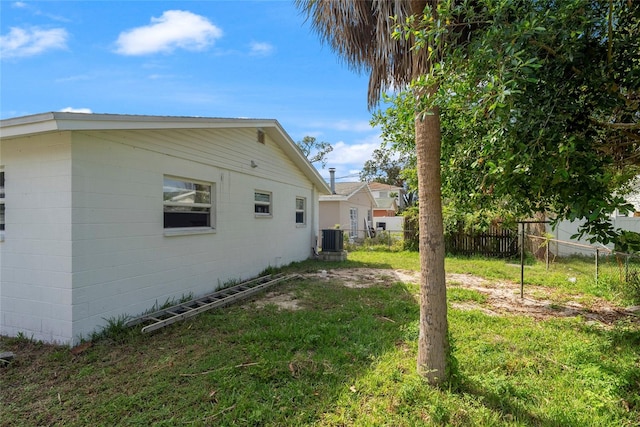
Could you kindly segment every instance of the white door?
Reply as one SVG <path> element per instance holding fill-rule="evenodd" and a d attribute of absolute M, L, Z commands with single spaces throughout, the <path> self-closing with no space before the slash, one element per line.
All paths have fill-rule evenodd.
<path fill-rule="evenodd" d="M 357 237 L 358 233 L 357 231 L 358 221 L 358 212 L 357 208 L 350 208 L 350 234 L 349 232 L 350 237 Z"/>

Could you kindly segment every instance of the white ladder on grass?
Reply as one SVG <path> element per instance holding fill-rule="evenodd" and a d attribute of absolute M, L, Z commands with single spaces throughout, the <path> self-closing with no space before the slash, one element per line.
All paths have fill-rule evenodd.
<path fill-rule="evenodd" d="M 215 308 L 223 307 L 247 298 L 269 287 L 281 282 L 289 280 L 298 276 L 297 274 L 287 275 L 281 274 L 258 277 L 230 287 L 219 290 L 205 296 L 182 303 L 134 318 L 125 323 L 125 326 L 129 327 L 147 323 L 141 330 L 143 333 L 147 333 Z"/>

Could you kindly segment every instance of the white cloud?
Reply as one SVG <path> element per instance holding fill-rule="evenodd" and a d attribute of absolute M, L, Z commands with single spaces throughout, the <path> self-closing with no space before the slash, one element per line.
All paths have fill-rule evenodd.
<path fill-rule="evenodd" d="M 75 75 L 73 76 L 58 78 L 54 80 L 57 83 L 63 83 L 81 81 L 85 81 L 93 79 L 88 75 Z"/>
<path fill-rule="evenodd" d="M 88 114 L 92 114 L 92 110 L 88 108 L 79 108 L 67 107 L 60 110 L 58 111 L 63 112 L 82 113 Z"/>
<path fill-rule="evenodd" d="M 337 120 L 339 121 L 325 122 L 317 122 L 311 123 L 314 127 L 341 131 L 356 132 L 366 132 L 371 131 L 375 129 L 368 121 L 364 120 Z"/>
<path fill-rule="evenodd" d="M 175 75 L 169 74 L 161 74 L 155 73 L 157 74 L 152 74 L 148 75 L 148 78 L 151 80 L 158 80 L 171 79 L 176 77 Z"/>
<path fill-rule="evenodd" d="M 353 144 L 347 144 L 342 141 L 333 144 L 333 151 L 328 156 L 328 165 L 363 165 L 367 160 L 371 159 L 372 154 L 374 149 L 378 148 L 380 145 L 379 141 L 373 142 L 365 142 Z"/>
<path fill-rule="evenodd" d="M 256 56 L 267 56 L 271 54 L 274 50 L 273 45 L 265 42 L 252 42 L 250 46 L 250 54 Z"/>
<path fill-rule="evenodd" d="M 116 41 L 117 47 L 116 52 L 125 55 L 143 55 L 161 52 L 171 52 L 177 48 L 192 50 L 202 50 L 213 44 L 216 39 L 222 37 L 222 30 L 214 25 L 206 18 L 187 11 L 175 10 L 164 11 L 160 18 L 151 18 L 151 24 L 122 32 Z"/>
<path fill-rule="evenodd" d="M 66 30 L 62 28 L 46 29 L 41 29 L 37 27 L 27 28 L 12 27 L 7 35 L 0 36 L 0 58 L 14 58 L 34 56 L 50 50 L 59 49 L 65 49 L 67 45 L 68 34 Z"/>
<path fill-rule="evenodd" d="M 11 4 L 12 7 L 18 9 L 22 9 L 37 16 L 43 16 L 49 19 L 62 22 L 69 22 L 71 21 L 63 16 L 42 12 L 39 8 L 34 7 L 32 3 L 28 3 L 21 1 L 17 1 Z"/>
<path fill-rule="evenodd" d="M 360 132 L 367 131 L 371 131 L 373 128 L 369 122 L 370 121 L 352 121 L 342 120 L 332 124 L 333 129 L 344 131 Z"/>

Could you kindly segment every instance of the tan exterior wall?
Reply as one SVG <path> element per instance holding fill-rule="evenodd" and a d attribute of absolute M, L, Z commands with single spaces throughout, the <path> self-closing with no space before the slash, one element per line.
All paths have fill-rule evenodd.
<path fill-rule="evenodd" d="M 364 189 L 350 197 L 348 201 L 324 201 L 320 202 L 320 223 L 321 229 L 327 228 L 331 229 L 335 228 L 336 224 L 340 224 L 340 228 L 350 233 L 352 237 L 365 238 L 365 227 L 364 220 L 369 218 L 368 216 L 371 211 L 372 214 L 373 202 L 366 189 Z M 350 217 L 351 209 L 357 210 L 357 220 L 355 230 L 353 230 Z"/>

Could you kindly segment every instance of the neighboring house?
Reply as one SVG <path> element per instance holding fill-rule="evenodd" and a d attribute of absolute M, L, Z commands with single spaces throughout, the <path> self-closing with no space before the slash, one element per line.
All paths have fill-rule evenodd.
<path fill-rule="evenodd" d="M 347 182 L 335 183 L 334 171 L 330 168 L 331 178 L 330 186 L 333 194 L 328 195 L 321 195 L 319 201 L 320 229 L 335 229 L 337 225 L 342 229 L 348 231 L 349 237 L 356 239 L 365 237 L 372 227 L 371 223 L 372 219 L 372 210 L 376 205 L 375 200 L 368 187 L 366 182 Z"/>
<path fill-rule="evenodd" d="M 377 182 L 371 182 L 368 184 L 371 192 L 376 202 L 376 206 L 373 210 L 373 217 L 394 217 L 398 211 L 402 206 L 402 195 L 404 191 L 403 187 L 399 187 Z"/>
<path fill-rule="evenodd" d="M 626 199 L 628 203 L 632 204 L 634 207 L 634 212 L 632 212 L 628 215 L 637 217 L 640 216 L 640 175 L 636 176 L 631 185 L 632 189 L 631 193 L 626 195 Z"/>
<path fill-rule="evenodd" d="M 397 214 L 404 206 L 403 194 L 406 192 L 403 188 L 382 183 L 374 182 L 370 182 L 368 185 L 376 201 L 376 206 L 373 210 L 373 225 L 376 230 L 380 229 L 397 232 L 403 230 L 404 226 L 404 217 Z"/>
<path fill-rule="evenodd" d="M 596 248 L 603 249 L 601 253 L 605 253 L 609 250 L 613 250 L 614 244 L 608 244 L 605 250 L 601 244 L 591 244 L 588 240 L 590 236 L 586 236 L 581 239 L 575 239 L 571 237 L 577 233 L 580 226 L 584 224 L 585 220 L 580 220 L 572 221 L 565 220 L 558 223 L 555 229 L 547 225 L 547 231 L 555 237 L 553 238 L 561 242 L 553 242 L 549 247 L 555 255 L 560 256 L 580 255 L 593 256 L 596 252 Z M 640 233 L 640 175 L 632 182 L 632 192 L 624 196 L 626 201 L 634 206 L 634 211 L 622 215 L 618 212 L 611 216 L 611 223 L 614 229 L 618 229 Z"/>
<path fill-rule="evenodd" d="M 187 296 L 199 297 L 228 282 L 255 277 L 270 266 L 278 266 L 308 258 L 315 251 L 319 230 L 319 195 L 329 194 L 329 187 L 276 120 L 144 116 L 62 113 L 48 113 L 0 121 L 0 299 L 0 335 L 23 335 L 34 339 L 74 345 L 117 317 L 138 315 L 156 305 Z"/>

